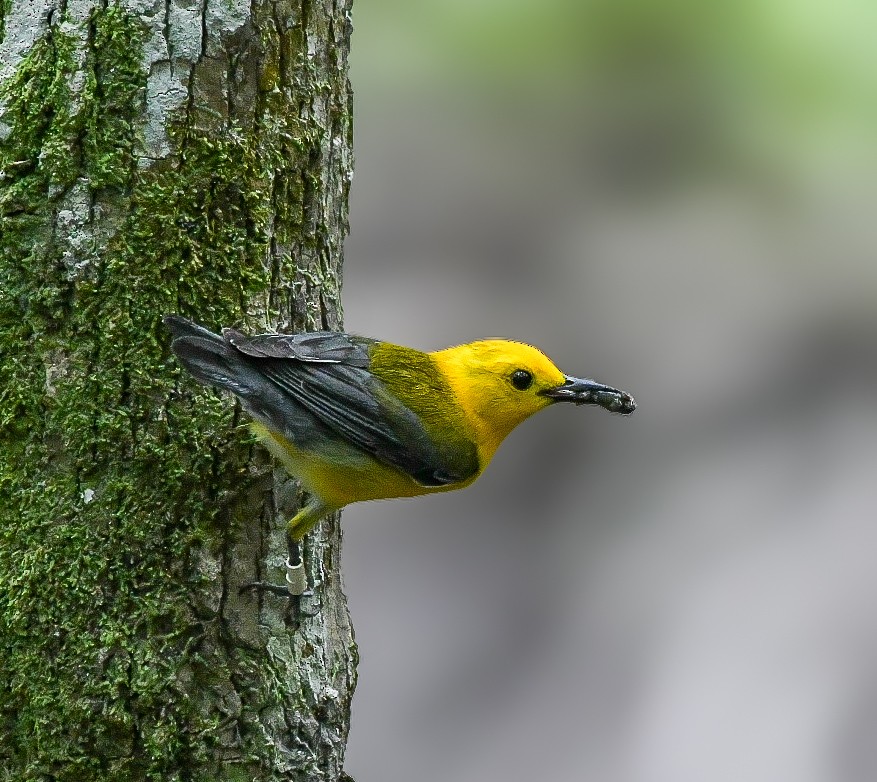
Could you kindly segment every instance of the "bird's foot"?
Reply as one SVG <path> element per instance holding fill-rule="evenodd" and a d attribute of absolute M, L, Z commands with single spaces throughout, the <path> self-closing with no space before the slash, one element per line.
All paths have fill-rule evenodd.
<path fill-rule="evenodd" d="M 268 582 L 260 581 L 250 582 L 242 585 L 239 590 L 241 594 L 248 590 L 268 592 L 286 597 L 292 597 L 313 596 L 313 591 L 307 589 L 307 577 L 303 563 L 300 559 L 295 565 L 287 559 L 286 585 L 275 584 Z"/>
<path fill-rule="evenodd" d="M 244 584 L 239 588 L 239 595 L 248 592 L 264 592 L 276 595 L 286 600 L 286 608 L 284 612 L 287 621 L 294 627 L 299 627 L 303 619 L 317 616 L 320 612 L 320 605 L 316 598 L 314 591 L 310 589 L 305 590 L 299 593 L 292 593 L 288 584 L 284 585 L 261 581 L 257 581 Z"/>
<path fill-rule="evenodd" d="M 289 540 L 289 556 L 286 561 L 286 583 L 282 585 L 263 581 L 250 582 L 241 586 L 239 590 L 239 594 L 249 591 L 257 591 L 266 592 L 287 598 L 290 604 L 290 611 L 294 614 L 306 616 L 315 616 L 319 611 L 319 607 L 314 600 L 314 591 L 308 588 L 307 576 L 303 562 L 299 542 L 294 540 Z"/>

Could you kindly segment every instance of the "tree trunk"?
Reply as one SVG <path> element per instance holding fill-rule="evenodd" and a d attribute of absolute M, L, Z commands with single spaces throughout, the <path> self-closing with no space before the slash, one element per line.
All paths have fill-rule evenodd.
<path fill-rule="evenodd" d="M 0 608 L 0 777 L 18 780 L 339 780 L 355 675 L 356 652 L 339 575 L 340 529 L 334 517 L 312 534 L 305 553 L 316 595 L 293 614 L 284 597 L 238 590 L 248 580 L 284 580 L 285 521 L 299 500 L 296 488 L 254 444 L 233 402 L 193 383 L 170 355 L 160 316 L 176 311 L 215 329 L 227 324 L 258 330 L 340 329 L 340 273 L 351 166 L 351 96 L 346 74 L 351 26 L 349 0 L 0 0 Z"/>

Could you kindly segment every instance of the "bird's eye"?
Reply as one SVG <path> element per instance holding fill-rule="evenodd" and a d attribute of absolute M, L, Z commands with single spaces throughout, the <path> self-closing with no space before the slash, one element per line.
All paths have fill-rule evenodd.
<path fill-rule="evenodd" d="M 531 373 L 525 370 L 517 369 L 511 376 L 512 385 L 518 390 L 524 391 L 532 385 L 533 377 Z"/>

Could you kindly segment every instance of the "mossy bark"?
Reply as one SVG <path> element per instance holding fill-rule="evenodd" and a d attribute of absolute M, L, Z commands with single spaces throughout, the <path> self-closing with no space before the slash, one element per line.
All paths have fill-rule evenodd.
<path fill-rule="evenodd" d="M 305 551 L 317 597 L 295 616 L 281 597 L 238 591 L 245 581 L 284 579 L 284 523 L 299 499 L 296 488 L 252 441 L 234 403 L 196 385 L 172 359 L 160 320 L 166 312 L 182 313 L 212 328 L 234 324 L 250 330 L 340 328 L 339 285 L 351 165 L 351 99 L 347 76 L 350 0 L 0 0 L 0 684 L 0 777 L 17 780 L 340 780 L 357 658 L 339 575 L 340 532 L 337 517 L 320 526 Z"/>

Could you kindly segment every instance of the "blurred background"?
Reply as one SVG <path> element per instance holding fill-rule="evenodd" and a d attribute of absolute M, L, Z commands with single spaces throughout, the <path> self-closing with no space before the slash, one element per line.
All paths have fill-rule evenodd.
<path fill-rule="evenodd" d="M 640 409 L 628 419 L 590 408 L 552 407 L 514 432 L 479 483 L 464 492 L 425 499 L 356 505 L 345 511 L 344 575 L 362 658 L 346 767 L 357 782 L 864 782 L 877 779 L 877 57 L 877 5 L 871 0 L 664 0 L 356 0 L 352 68 L 356 102 L 356 165 L 344 283 L 345 324 L 352 331 L 431 350 L 491 335 L 540 345 L 565 371 L 619 386 L 635 395 Z"/>

